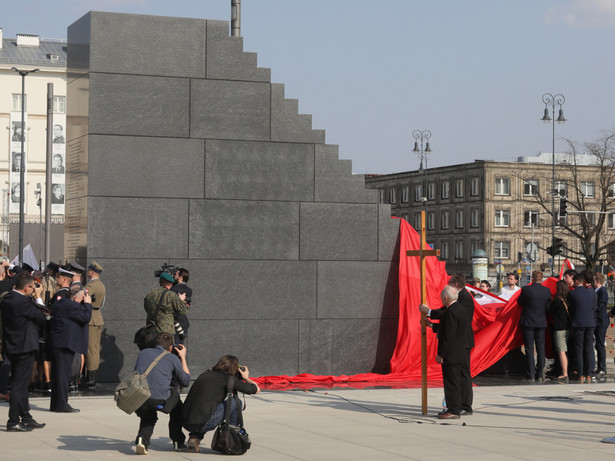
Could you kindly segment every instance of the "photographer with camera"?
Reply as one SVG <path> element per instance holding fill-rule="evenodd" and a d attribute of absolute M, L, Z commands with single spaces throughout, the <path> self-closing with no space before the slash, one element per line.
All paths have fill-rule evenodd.
<path fill-rule="evenodd" d="M 199 453 L 199 445 L 205 433 L 215 429 L 222 421 L 225 415 L 227 401 L 231 405 L 230 416 L 230 424 L 236 425 L 238 419 L 235 399 L 225 400 L 229 376 L 236 376 L 233 385 L 233 393 L 241 392 L 245 394 L 255 394 L 260 392 L 260 388 L 249 376 L 248 367 L 240 366 L 237 357 L 230 355 L 225 355 L 220 358 L 215 366 L 201 374 L 192 385 L 185 400 L 182 411 L 182 423 L 184 428 L 189 431 L 188 451 Z"/>
<path fill-rule="evenodd" d="M 171 290 L 178 294 L 185 294 L 185 298 L 184 302 L 187 306 L 189 311 L 191 307 L 192 297 L 192 289 L 187 284 L 190 275 L 188 270 L 184 268 L 178 268 L 174 273 L 175 282 Z M 187 315 L 179 314 L 175 314 L 174 319 L 176 332 L 175 337 L 175 342 L 178 344 L 183 344 L 187 336 L 190 325 Z"/>
<path fill-rule="evenodd" d="M 179 295 L 171 291 L 174 281 L 173 276 L 167 272 L 160 272 L 159 279 L 160 287 L 149 292 L 145 298 L 144 303 L 144 308 L 147 314 L 146 321 L 146 325 L 151 322 L 155 325 L 158 332 L 166 332 L 173 336 L 175 333 L 174 314 L 187 314 L 188 308 L 184 301 L 187 295 L 183 294 Z"/>
<path fill-rule="evenodd" d="M 187 350 L 184 345 L 173 345 L 173 335 L 168 333 L 159 333 L 155 340 L 156 347 L 144 349 L 140 352 L 135 365 L 135 372 L 143 374 L 154 361 L 159 360 L 147 375 L 147 381 L 151 394 L 150 398 L 137 409 L 136 413 L 140 420 L 139 430 L 135 442 L 137 455 L 142 455 L 146 454 L 155 425 L 158 419 L 157 411 L 169 414 L 169 436 L 173 442 L 175 452 L 185 448 L 185 437 L 181 425 L 181 412 L 182 404 L 177 386 L 186 387 L 190 385 L 190 373 L 186 359 Z"/>

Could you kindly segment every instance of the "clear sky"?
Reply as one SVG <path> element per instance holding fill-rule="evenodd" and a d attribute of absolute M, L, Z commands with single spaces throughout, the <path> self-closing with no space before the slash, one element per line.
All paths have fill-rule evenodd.
<path fill-rule="evenodd" d="M 546 92 L 565 95 L 564 113 L 568 121 L 556 127 L 556 152 L 564 150 L 564 137 L 581 143 L 597 139 L 603 130 L 615 130 L 615 0 L 242 0 L 242 33 L 245 51 L 258 53 L 258 66 L 272 68 L 272 81 L 285 84 L 287 97 L 299 99 L 299 112 L 313 115 L 313 128 L 326 130 L 326 143 L 340 145 L 340 158 L 352 159 L 354 173 L 387 173 L 418 169 L 418 157 L 412 153 L 412 131 L 429 129 L 432 134 L 428 167 L 470 162 L 476 159 L 512 161 L 515 157 L 553 151 L 551 125 L 540 122 L 544 109 L 541 96 Z M 66 27 L 90 10 L 230 20 L 230 0 L 32 0 L 4 1 L 0 19 L 5 39 L 20 33 L 37 34 L 44 38 L 66 38 Z"/>

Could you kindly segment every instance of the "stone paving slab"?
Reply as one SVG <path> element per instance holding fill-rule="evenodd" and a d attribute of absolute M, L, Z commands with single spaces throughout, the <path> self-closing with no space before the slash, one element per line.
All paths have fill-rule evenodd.
<path fill-rule="evenodd" d="M 245 422 L 254 444 L 243 458 L 255 460 L 437 460 L 448 459 L 497 460 L 531 460 L 550 458 L 561 460 L 614 459 L 615 444 L 601 443 L 602 438 L 615 436 L 615 382 L 610 378 L 607 383 L 497 386 L 475 387 L 474 415 L 444 423 L 435 417 L 441 409 L 442 388 L 429 389 L 428 398 L 429 414 L 421 415 L 421 390 L 376 388 L 297 391 L 264 391 L 255 396 L 246 396 Z M 0 425 L 0 458 L 8 460 L 99 460 L 135 455 L 133 444 L 138 425 L 138 417 L 118 411 L 111 396 L 77 396 L 69 402 L 82 411 L 77 414 L 60 414 L 47 412 L 48 398 L 31 398 L 32 414 L 38 421 L 48 423 L 46 428 L 28 433 L 8 433 Z M 175 453 L 167 436 L 167 415 L 161 415 L 147 458 L 196 460 L 220 455 L 208 449 L 212 434 L 205 435 L 202 453 Z M 7 415 L 9 405 L 2 402 L 0 411 Z"/>

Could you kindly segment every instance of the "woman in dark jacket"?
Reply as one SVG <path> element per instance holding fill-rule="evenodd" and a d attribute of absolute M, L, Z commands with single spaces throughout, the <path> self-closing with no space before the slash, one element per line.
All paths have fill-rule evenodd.
<path fill-rule="evenodd" d="M 555 341 L 555 351 L 558 355 L 562 370 L 562 374 L 557 379 L 561 381 L 568 381 L 568 369 L 567 344 L 572 330 L 570 317 L 566 300 L 569 290 L 568 284 L 565 281 L 561 280 L 556 283 L 556 291 L 547 313 L 551 314 L 553 318 L 553 328 Z"/>
<path fill-rule="evenodd" d="M 190 389 L 182 408 L 182 425 L 189 433 L 188 450 L 194 452 L 199 453 L 199 445 L 205 433 L 214 429 L 221 423 L 225 416 L 226 406 L 225 398 L 227 394 L 227 385 L 229 376 L 235 376 L 233 387 L 233 393 L 241 392 L 247 394 L 255 394 L 260 392 L 260 388 L 249 376 L 249 370 L 245 367 L 240 367 L 236 356 L 226 355 L 219 359 L 217 363 L 211 370 L 207 370 L 198 377 Z M 235 399 L 230 399 L 230 424 L 237 424 L 237 415 Z"/>

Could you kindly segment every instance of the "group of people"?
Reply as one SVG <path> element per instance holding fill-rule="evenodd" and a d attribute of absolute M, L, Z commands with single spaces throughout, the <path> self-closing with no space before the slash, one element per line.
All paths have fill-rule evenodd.
<path fill-rule="evenodd" d="M 526 354 L 528 379 L 532 382 L 543 382 L 545 375 L 545 337 L 549 316 L 552 320 L 550 324 L 552 345 L 555 352 L 556 363 L 553 378 L 561 382 L 569 382 L 571 373 L 576 381 L 589 383 L 597 381 L 596 376 L 606 375 L 606 358 L 605 337 L 609 325 L 608 294 L 604 286 L 605 278 L 603 274 L 594 274 L 590 271 L 577 272 L 570 268 L 557 283 L 553 298 L 550 290 L 542 284 L 543 275 L 541 271 L 533 271 L 531 284 L 522 288 L 518 300 L 522 310 L 520 322 Z M 534 362 L 534 349 L 537 354 Z"/>
<path fill-rule="evenodd" d="M 136 454 L 147 454 L 152 434 L 160 412 L 169 414 L 169 436 L 176 451 L 199 452 L 199 445 L 205 433 L 216 428 L 223 420 L 227 405 L 230 405 L 230 424 L 237 424 L 239 409 L 236 399 L 224 400 L 228 392 L 254 394 L 260 391 L 259 387 L 249 376 L 249 368 L 239 365 L 237 357 L 230 355 L 222 356 L 213 367 L 200 375 L 191 386 L 184 404 L 181 400 L 179 390 L 190 385 L 190 371 L 186 360 L 187 348 L 185 344 L 189 326 L 187 315 L 191 306 L 192 290 L 188 286 L 189 272 L 181 267 L 173 273 L 162 271 L 159 276 L 159 287 L 149 292 L 145 298 L 146 323 L 154 323 L 158 332 L 153 347 L 145 348 L 139 353 L 134 370 L 142 375 L 154 361 L 158 360 L 146 377 L 152 396 L 135 412 L 140 419 L 139 429 L 135 441 Z M 234 378 L 232 388 L 228 390 L 229 376 Z M 190 433 L 187 445 L 183 429 Z"/>
<path fill-rule="evenodd" d="M 0 279 L 0 318 L 2 322 L 2 365 L 0 369 L 0 398 L 9 401 L 9 417 L 6 431 L 23 432 L 41 428 L 46 424 L 35 421 L 30 413 L 28 394 L 38 381 L 38 388 L 50 394 L 50 412 L 75 413 L 80 411 L 68 405 L 68 396 L 72 378 L 74 387 L 83 369 L 87 370 L 84 385 L 91 390 L 95 389 L 96 374 L 100 361 L 100 342 L 103 322 L 100 312 L 105 302 L 106 290 L 99 278 L 104 269 L 94 260 L 86 269 L 75 262 L 61 266 L 50 263 L 46 273 L 11 266 L 3 261 Z M 10 395 L 7 390 L 9 373 L 11 385 Z"/>

